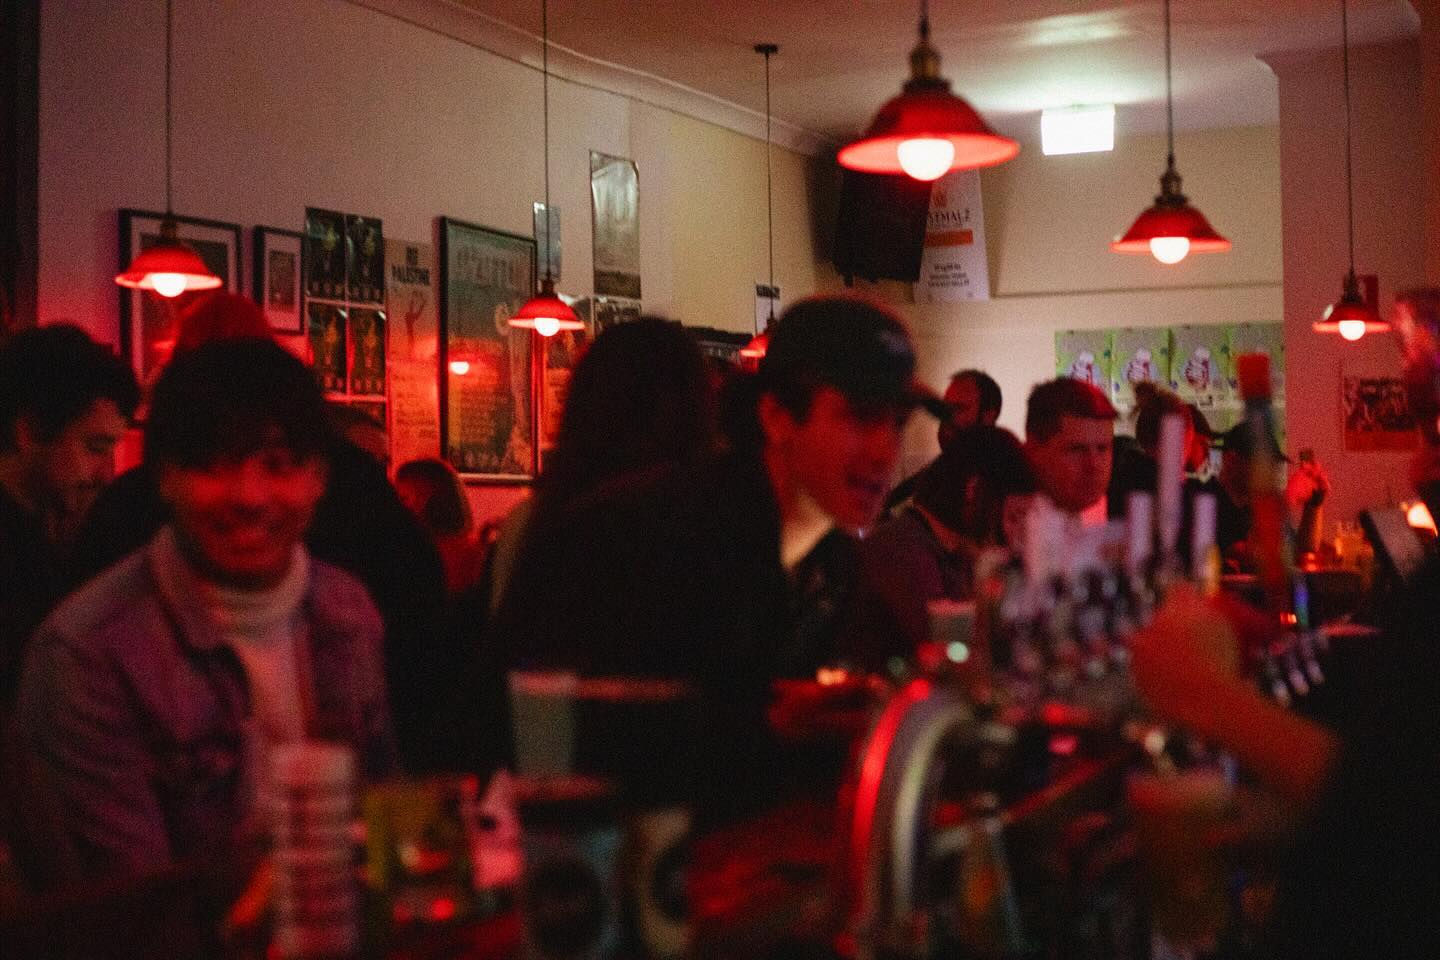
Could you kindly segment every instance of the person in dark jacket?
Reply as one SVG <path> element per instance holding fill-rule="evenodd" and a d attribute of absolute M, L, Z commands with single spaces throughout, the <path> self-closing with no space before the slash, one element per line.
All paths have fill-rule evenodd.
<path fill-rule="evenodd" d="M 30 635 L 66 591 L 66 566 L 76 530 L 113 474 L 114 451 L 139 400 L 138 385 L 128 366 L 109 348 L 93 341 L 85 332 L 73 326 L 55 325 L 20 332 L 0 346 L 0 719 L 9 714 L 17 688 L 24 647 Z"/>
<path fill-rule="evenodd" d="M 765 708 L 775 679 L 813 677 L 817 668 L 838 659 L 836 618 L 854 575 L 853 533 L 871 525 L 880 512 L 899 452 L 901 430 L 917 403 L 942 412 L 945 404 L 913 379 L 915 358 L 907 330 L 890 312 L 866 301 L 845 297 L 816 297 L 794 304 L 772 329 L 768 352 L 760 365 L 756 414 L 762 443 L 693 465 L 619 483 L 573 506 L 564 516 L 533 531 L 519 559 L 496 628 L 517 666 L 570 669 L 585 674 L 680 678 L 699 686 L 706 701 L 705 728 L 692 748 L 707 759 L 703 778 L 715 785 L 709 803 L 739 792 L 753 805 L 785 774 L 775 754 L 766 750 Z"/>

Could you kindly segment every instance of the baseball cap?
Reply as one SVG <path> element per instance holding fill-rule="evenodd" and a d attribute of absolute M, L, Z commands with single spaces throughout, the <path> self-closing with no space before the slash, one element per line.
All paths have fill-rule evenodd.
<path fill-rule="evenodd" d="M 792 304 L 770 329 L 769 344 L 758 371 L 760 389 L 780 394 L 821 384 L 837 388 L 848 400 L 862 406 L 896 405 L 923 408 L 939 419 L 949 419 L 953 410 L 931 389 L 914 378 L 916 359 L 910 335 L 900 320 L 886 308 L 865 299 L 849 296 L 816 296 Z"/>
<path fill-rule="evenodd" d="M 1252 457 L 1259 447 L 1255 433 L 1249 421 L 1242 421 L 1214 438 L 1212 444 L 1215 448 L 1234 453 L 1246 458 Z M 1264 439 L 1268 444 L 1272 456 L 1283 462 L 1290 462 L 1280 448 L 1273 435 L 1267 433 Z"/>

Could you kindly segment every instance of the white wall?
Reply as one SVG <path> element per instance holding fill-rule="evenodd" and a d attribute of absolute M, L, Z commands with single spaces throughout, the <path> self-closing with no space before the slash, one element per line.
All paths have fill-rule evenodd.
<path fill-rule="evenodd" d="M 1280 84 L 1285 276 L 1284 305 L 1288 365 L 1287 407 L 1306 416 L 1290 416 L 1289 452 L 1311 446 L 1329 471 L 1334 488 L 1326 513 L 1331 519 L 1348 519 L 1364 507 L 1398 500 L 1409 493 L 1406 477 L 1410 454 L 1373 452 L 1348 453 L 1343 450 L 1340 390 L 1342 373 L 1399 375 L 1400 359 L 1394 335 L 1371 335 L 1354 344 L 1310 330 L 1312 321 L 1339 296 L 1346 263 L 1342 66 L 1337 49 L 1270 58 Z M 1357 273 L 1378 273 L 1382 313 L 1388 314 L 1396 291 L 1424 280 L 1425 264 L 1419 46 L 1414 40 L 1351 50 L 1354 182 Z"/>
<path fill-rule="evenodd" d="M 342 0 L 177 0 L 175 7 L 174 124 L 174 202 L 176 213 L 238 223 L 247 229 L 256 224 L 299 229 L 307 205 L 379 216 L 388 236 L 426 241 L 436 216 L 447 215 L 517 233 L 531 233 L 531 203 L 543 196 L 539 71 L 431 31 Z M 103 3 L 48 2 L 42 10 L 39 305 L 42 321 L 72 320 L 113 343 L 118 336 L 116 209 L 123 207 L 163 208 L 163 5 L 149 0 L 109 0 Z M 588 150 L 633 157 L 640 169 L 642 274 L 646 309 L 674 314 L 686 322 L 746 330 L 753 319 L 753 284 L 765 276 L 764 143 L 630 98 L 560 79 L 551 81 L 551 200 L 562 209 L 563 291 L 577 295 L 591 292 Z M 775 148 L 777 278 L 788 299 L 812 292 L 820 282 L 807 186 L 814 159 Z"/>

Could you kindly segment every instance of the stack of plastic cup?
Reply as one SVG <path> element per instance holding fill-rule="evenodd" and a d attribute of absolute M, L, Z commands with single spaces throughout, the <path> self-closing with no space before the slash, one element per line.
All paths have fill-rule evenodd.
<path fill-rule="evenodd" d="M 355 759 L 352 749 L 336 744 L 308 741 L 277 747 L 272 758 L 274 797 L 275 932 L 274 947 L 283 958 L 343 957 L 357 953 L 360 947 L 353 825 L 355 817 Z"/>

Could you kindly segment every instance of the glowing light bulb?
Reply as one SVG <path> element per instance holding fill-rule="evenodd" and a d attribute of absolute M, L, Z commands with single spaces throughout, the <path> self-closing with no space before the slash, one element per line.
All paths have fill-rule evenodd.
<path fill-rule="evenodd" d="M 1189 254 L 1190 242 L 1187 237 L 1153 237 L 1149 242 L 1151 253 L 1160 262 L 1166 264 L 1175 264 L 1181 261 Z"/>
<path fill-rule="evenodd" d="M 932 181 L 943 175 L 949 170 L 954 158 L 954 146 L 950 141 L 938 138 L 909 139 L 900 143 L 897 150 L 899 164 L 906 174 L 915 179 L 922 181 Z"/>
<path fill-rule="evenodd" d="M 461 360 L 457 360 L 449 362 L 449 368 L 451 373 L 458 376 L 463 376 L 468 374 L 471 366 L 469 362 Z"/>
<path fill-rule="evenodd" d="M 184 275 L 175 273 L 157 273 L 149 275 L 149 281 L 156 293 L 165 298 L 174 298 L 186 290 L 186 280 Z"/>
<path fill-rule="evenodd" d="M 1365 320 L 1347 319 L 1338 322 L 1338 333 L 1347 341 L 1357 341 L 1363 337 L 1366 331 Z"/>
<path fill-rule="evenodd" d="M 548 317 L 539 317 L 534 320 L 534 328 L 538 334 L 544 337 L 550 337 L 556 334 L 560 328 L 560 322 L 558 318 Z"/>
<path fill-rule="evenodd" d="M 1437 531 L 1436 524 L 1426 505 L 1423 501 L 1417 501 L 1407 510 L 1407 522 L 1410 527 L 1417 529 L 1426 530 L 1433 534 Z"/>

